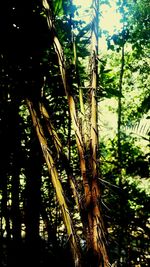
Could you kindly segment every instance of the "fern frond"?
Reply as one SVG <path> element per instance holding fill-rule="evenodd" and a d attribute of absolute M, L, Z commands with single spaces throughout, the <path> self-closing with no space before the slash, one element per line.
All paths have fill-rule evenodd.
<path fill-rule="evenodd" d="M 150 119 L 145 118 L 141 118 L 135 125 L 127 126 L 125 129 L 127 133 L 132 134 L 139 137 L 144 139 L 148 141 L 149 141 L 150 125 Z"/>

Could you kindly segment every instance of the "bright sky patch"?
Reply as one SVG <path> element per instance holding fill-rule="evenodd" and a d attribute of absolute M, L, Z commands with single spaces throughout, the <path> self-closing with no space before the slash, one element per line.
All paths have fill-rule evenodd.
<path fill-rule="evenodd" d="M 120 22 L 121 16 L 121 14 L 120 13 L 116 11 L 116 1 L 112 0 L 113 1 L 110 1 L 111 6 L 105 4 L 101 5 L 100 10 L 101 15 L 100 18 L 100 26 L 101 30 L 102 30 L 109 31 L 107 32 L 111 35 L 112 34 L 117 30 L 121 29 L 122 26 Z M 79 10 L 79 17 L 81 20 L 85 20 L 87 22 L 91 21 L 90 20 L 90 12 L 85 15 L 85 10 L 88 10 L 90 7 L 92 3 L 92 0 L 75 0 L 73 1 L 75 5 L 80 7 Z"/>

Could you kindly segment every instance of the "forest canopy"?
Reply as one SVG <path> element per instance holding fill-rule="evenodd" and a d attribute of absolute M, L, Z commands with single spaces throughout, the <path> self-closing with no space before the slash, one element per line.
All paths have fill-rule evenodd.
<path fill-rule="evenodd" d="M 146 0 L 106 0 L 102 1 L 94 0 L 89 4 L 82 6 L 82 2 L 69 0 L 28 0 L 24 1 L 14 0 L 10 1 L 6 0 L 1 3 L 0 16 L 0 142 L 1 163 L 0 168 L 0 265 L 4 267 L 37 266 L 41 267 L 54 266 L 77 267 L 144 267 L 149 266 L 150 254 L 149 248 L 150 222 L 149 204 L 150 192 L 150 77 L 150 3 Z M 105 28 L 106 14 L 115 9 L 114 15 L 107 18 L 112 29 Z M 117 27 L 115 15 L 120 19 Z"/>

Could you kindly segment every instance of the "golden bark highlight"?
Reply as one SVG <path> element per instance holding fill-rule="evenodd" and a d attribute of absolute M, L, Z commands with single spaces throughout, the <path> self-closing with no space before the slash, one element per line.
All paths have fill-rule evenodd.
<path fill-rule="evenodd" d="M 36 133 L 45 159 L 52 182 L 53 185 L 56 192 L 57 198 L 59 203 L 63 218 L 64 224 L 66 228 L 67 233 L 69 242 L 70 242 L 71 251 L 73 256 L 74 262 L 76 267 L 80 267 L 80 256 L 77 239 L 74 232 L 72 221 L 70 215 L 69 210 L 66 203 L 62 186 L 60 182 L 58 173 L 52 156 L 48 146 L 47 141 L 45 137 L 43 129 L 41 125 L 35 109 L 32 102 L 28 99 L 27 100 L 27 105 L 30 112 L 34 127 L 35 127 Z"/>

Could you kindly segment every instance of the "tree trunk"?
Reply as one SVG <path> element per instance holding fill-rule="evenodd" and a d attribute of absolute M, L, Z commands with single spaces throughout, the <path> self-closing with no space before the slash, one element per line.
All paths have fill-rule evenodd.
<path fill-rule="evenodd" d="M 25 215 L 26 235 L 25 240 L 26 244 L 25 248 L 26 247 L 25 253 L 26 251 L 25 259 L 26 265 L 33 265 L 37 266 L 40 261 L 40 250 L 39 229 L 40 212 L 41 198 L 40 190 L 41 184 L 41 176 L 42 162 L 41 158 L 42 158 L 39 152 L 40 147 L 38 142 L 35 137 L 34 133 L 32 128 L 29 144 L 30 148 L 30 150 L 29 155 L 26 166 L 26 180 L 25 207 Z"/>
<path fill-rule="evenodd" d="M 122 162 L 122 135 L 121 131 L 122 123 L 122 89 L 124 70 L 125 60 L 124 55 L 125 43 L 124 43 L 121 50 L 121 66 L 120 73 L 119 88 L 118 107 L 118 168 L 119 182 L 120 194 L 119 213 L 119 227 L 118 246 L 118 266 L 122 266 L 121 264 L 122 252 L 124 236 L 124 224 L 126 220 L 125 220 L 123 207 L 125 207 L 126 196 L 124 196 L 124 193 L 122 181 L 122 167 L 123 169 Z"/>
<path fill-rule="evenodd" d="M 98 18 L 99 14 L 99 0 L 94 0 L 92 5 L 93 17 L 92 23 L 91 42 L 91 58 L 90 60 L 91 64 L 90 69 L 91 69 L 90 73 L 91 77 L 90 92 L 90 115 L 91 119 L 90 124 L 90 148 L 89 146 L 90 156 L 89 160 L 90 172 L 89 181 L 91 198 L 90 199 L 88 215 L 89 239 L 88 248 L 91 252 L 92 257 L 91 259 L 90 266 L 99 266 L 97 267 L 105 266 L 105 267 L 109 265 L 108 257 L 106 249 L 105 231 L 104 226 L 100 205 L 101 197 L 100 186 L 98 182 L 99 174 L 97 163 L 98 141 L 98 126 L 97 120 L 98 114 L 97 97 L 96 95 L 98 83 L 98 34 L 99 22 Z"/>
<path fill-rule="evenodd" d="M 61 210 L 64 223 L 67 232 L 71 250 L 74 263 L 75 267 L 80 267 L 81 265 L 81 261 L 80 250 L 78 245 L 78 241 L 75 233 L 72 221 L 68 207 L 66 203 L 65 196 L 61 183 L 59 179 L 58 171 L 57 170 L 50 150 L 47 143 L 47 139 L 46 138 L 41 124 L 39 119 L 37 115 L 37 112 L 33 105 L 33 103 L 31 100 L 27 99 L 27 103 L 36 132 L 39 141 L 43 154 L 45 161 L 47 165 L 48 169 L 52 182 L 54 188 L 56 192 L 56 194 L 58 201 Z"/>
<path fill-rule="evenodd" d="M 20 162 L 21 154 L 21 140 L 20 138 L 21 136 L 19 128 L 20 124 L 19 109 L 19 104 L 16 98 L 12 101 L 12 106 L 11 113 L 12 119 L 10 120 L 11 124 L 11 133 L 12 153 L 12 163 L 11 167 L 12 179 L 12 188 L 11 192 L 12 196 L 11 216 L 12 220 L 12 235 L 13 237 L 11 249 L 11 258 L 9 255 L 10 261 L 12 266 L 19 266 L 20 264 L 20 258 L 18 258 L 18 252 L 20 255 L 21 251 L 21 244 L 22 246 L 21 237 L 21 222 L 20 201 L 20 180 L 21 160 Z"/>
<path fill-rule="evenodd" d="M 93 13 L 92 34 L 91 71 L 91 92 L 90 96 L 91 102 L 91 124 L 89 148 L 90 154 L 90 160 L 86 156 L 86 150 L 85 152 L 86 144 L 84 143 L 85 137 L 84 139 L 83 134 L 80 130 L 75 103 L 67 77 L 67 74 L 63 50 L 60 43 L 56 33 L 55 27 L 52 18 L 52 11 L 47 1 L 48 0 L 43 0 L 42 2 L 46 12 L 48 25 L 53 39 L 53 45 L 58 58 L 58 63 L 64 87 L 68 101 L 69 109 L 73 127 L 76 139 L 77 146 L 80 159 L 80 168 L 84 191 L 84 196 L 82 205 L 81 210 L 81 217 L 84 218 L 83 221 L 84 228 L 86 229 L 85 236 L 87 243 L 88 257 L 87 266 L 96 266 L 100 267 L 109 265 L 108 258 L 105 246 L 105 236 L 104 227 L 103 223 L 102 216 L 99 204 L 100 200 L 100 190 L 98 182 L 97 157 L 98 141 L 97 116 L 97 103 L 96 99 L 97 79 L 97 63 L 98 41 L 98 16 L 99 6 L 98 1 L 93 1 Z M 90 168 L 86 167 L 90 164 Z"/>

